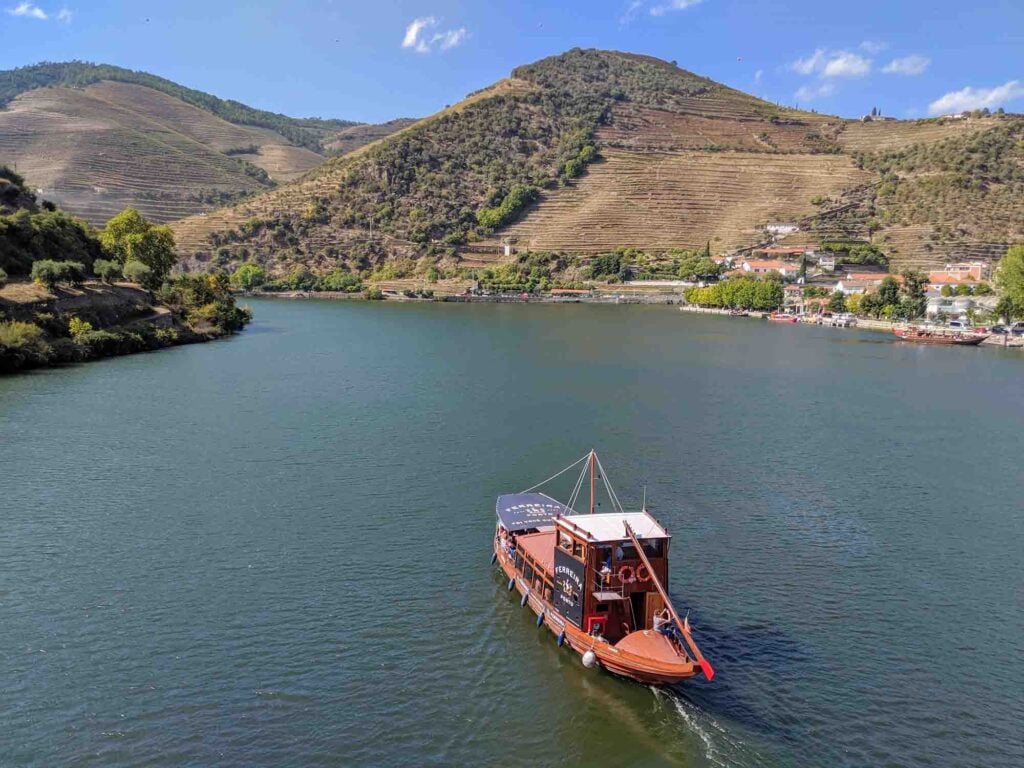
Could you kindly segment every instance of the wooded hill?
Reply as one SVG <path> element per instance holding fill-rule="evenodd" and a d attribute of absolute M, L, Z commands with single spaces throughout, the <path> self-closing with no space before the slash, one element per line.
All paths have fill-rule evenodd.
<path fill-rule="evenodd" d="M 333 154 L 349 151 L 403 126 L 367 126 L 350 121 L 313 118 L 298 119 L 261 110 L 192 89 L 153 75 L 107 65 L 72 62 L 39 64 L 0 73 L 0 161 L 15 167 L 42 196 L 97 225 L 128 205 L 136 207 L 153 220 L 166 221 L 206 211 L 295 178 Z"/>
<path fill-rule="evenodd" d="M 173 224 L 179 244 L 194 267 L 257 260 L 279 276 L 300 265 L 318 273 L 338 268 L 364 273 L 387 262 L 389 277 L 439 268 L 443 275 L 508 261 L 501 244 L 510 242 L 518 252 L 553 252 L 588 256 L 622 247 L 649 253 L 710 245 L 714 254 L 731 252 L 765 242 L 767 222 L 798 221 L 802 229 L 783 244 L 876 243 L 897 267 L 935 265 L 949 258 L 998 256 L 1009 242 L 1024 237 L 1021 119 L 1009 116 L 975 116 L 913 121 L 845 119 L 779 107 L 653 58 L 625 53 L 576 49 L 514 70 L 510 77 L 443 111 L 346 156 L 330 160 L 297 181 L 234 206 Z"/>

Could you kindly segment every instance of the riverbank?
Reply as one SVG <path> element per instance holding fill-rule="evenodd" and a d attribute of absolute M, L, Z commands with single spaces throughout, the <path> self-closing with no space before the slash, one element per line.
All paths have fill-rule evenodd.
<path fill-rule="evenodd" d="M 833 327 L 876 331 L 891 334 L 897 329 L 906 329 L 914 323 L 896 322 L 856 316 L 854 325 L 846 325 L 824 321 L 805 316 L 800 318 L 799 323 Z M 760 312 L 751 312 L 737 315 L 733 310 L 716 308 L 702 307 L 684 304 L 680 307 L 680 311 L 698 314 L 710 314 L 734 317 L 742 317 L 758 319 L 763 319 L 768 317 L 770 313 Z M 1024 349 L 1024 337 L 1010 337 L 992 334 L 982 342 L 981 346 Z"/>
<path fill-rule="evenodd" d="M 150 293 L 131 283 L 110 284 L 89 282 L 79 286 L 48 289 L 31 282 L 15 282 L 0 288 L 0 374 L 87 361 L 209 341 L 232 334 L 248 321 L 248 313 L 237 309 L 230 295 L 223 296 L 211 289 L 208 296 L 190 286 L 187 299 L 181 296 L 187 291 L 168 290 L 168 301 L 176 301 L 173 305 L 155 299 Z"/>

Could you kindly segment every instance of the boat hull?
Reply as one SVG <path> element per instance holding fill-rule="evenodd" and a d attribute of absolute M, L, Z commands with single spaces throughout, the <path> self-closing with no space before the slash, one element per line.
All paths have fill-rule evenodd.
<path fill-rule="evenodd" d="M 632 633 L 615 645 L 593 637 L 566 620 L 553 605 L 531 590 L 495 539 L 493 545 L 498 564 L 507 578 L 512 580 L 519 595 L 526 595 L 526 605 L 538 616 L 543 615 L 542 624 L 557 637 L 565 632 L 565 644 L 581 656 L 592 650 L 600 666 L 615 674 L 646 684 L 668 685 L 680 682 L 701 673 L 700 667 L 690 660 L 679 656 L 671 659 L 664 658 L 665 654 L 642 654 L 630 651 L 630 647 L 647 647 L 657 650 L 659 644 L 664 643 L 667 647 L 668 641 L 650 631 Z M 625 642 L 634 636 L 639 636 L 629 643 Z"/>
<path fill-rule="evenodd" d="M 941 345 L 975 346 L 980 344 L 988 336 L 983 334 L 947 334 L 940 332 L 916 331 L 912 329 L 896 329 L 892 332 L 899 338 L 904 341 L 922 344 Z"/>

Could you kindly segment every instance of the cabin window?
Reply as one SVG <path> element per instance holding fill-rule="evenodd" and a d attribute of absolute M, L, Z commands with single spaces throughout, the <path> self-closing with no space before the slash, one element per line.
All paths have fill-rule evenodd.
<path fill-rule="evenodd" d="M 664 539 L 656 539 L 654 540 L 646 540 L 642 542 L 643 549 L 646 555 L 650 558 L 660 558 L 664 557 Z"/>
<path fill-rule="evenodd" d="M 534 574 L 534 570 L 531 565 L 527 564 L 524 571 L 524 577 L 527 582 L 532 581 Z"/>
<path fill-rule="evenodd" d="M 611 567 L 612 561 L 612 546 L 602 546 L 597 549 L 597 564 L 598 568 L 605 565 Z"/>
<path fill-rule="evenodd" d="M 568 552 L 572 552 L 573 541 L 571 537 L 567 534 L 563 532 L 559 532 L 559 547 L 564 550 Z"/>
<path fill-rule="evenodd" d="M 597 603 L 595 610 L 598 613 L 609 613 L 609 603 Z"/>
<path fill-rule="evenodd" d="M 522 570 L 523 562 L 523 556 L 521 551 L 517 550 L 515 560 L 515 566 L 516 570 Z"/>
<path fill-rule="evenodd" d="M 583 546 L 581 542 L 574 540 L 573 543 L 573 548 L 572 552 L 573 556 L 579 559 L 583 559 Z"/>
<path fill-rule="evenodd" d="M 615 548 L 615 558 L 617 561 L 630 560 L 636 560 L 640 558 L 634 546 L 631 542 L 619 542 Z"/>

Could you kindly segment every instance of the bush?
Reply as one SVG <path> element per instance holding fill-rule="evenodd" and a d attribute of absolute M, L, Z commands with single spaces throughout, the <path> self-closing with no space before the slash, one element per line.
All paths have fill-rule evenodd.
<path fill-rule="evenodd" d="M 84 281 L 85 273 L 85 268 L 83 264 L 77 262 L 63 261 L 55 261 L 46 259 L 32 263 L 31 278 L 37 283 L 51 290 L 61 283 L 65 284 L 78 285 Z"/>
<path fill-rule="evenodd" d="M 68 330 L 71 337 L 77 342 L 81 342 L 87 334 L 93 331 L 92 324 L 77 317 L 72 317 L 68 324 Z"/>
<path fill-rule="evenodd" d="M 383 292 L 378 288 L 369 288 L 365 291 L 364 295 L 367 300 L 383 300 L 384 296 Z"/>
<path fill-rule="evenodd" d="M 240 290 L 251 291 L 265 284 L 267 278 L 265 270 L 259 265 L 254 263 L 243 263 L 231 274 L 231 284 Z"/>
<path fill-rule="evenodd" d="M 362 283 L 358 275 L 353 274 L 340 269 L 335 269 L 320 279 L 319 284 L 319 290 L 356 293 L 362 290 Z"/>
<path fill-rule="evenodd" d="M 150 281 L 152 274 L 152 270 L 146 265 L 138 261 L 130 261 L 123 266 L 123 272 L 125 279 L 131 282 L 143 285 Z"/>
<path fill-rule="evenodd" d="M 122 277 L 122 267 L 118 261 L 99 259 L 94 262 L 93 268 L 94 274 L 104 282 L 109 284 Z"/>
<path fill-rule="evenodd" d="M 53 358 L 54 354 L 52 347 L 46 342 L 42 329 L 31 323 L 15 321 L 1 321 L 0 326 L 0 371 L 11 371 L 28 366 L 45 364 Z"/>
<path fill-rule="evenodd" d="M 0 267 L 0 289 L 6 285 L 8 277 L 7 273 Z"/>

